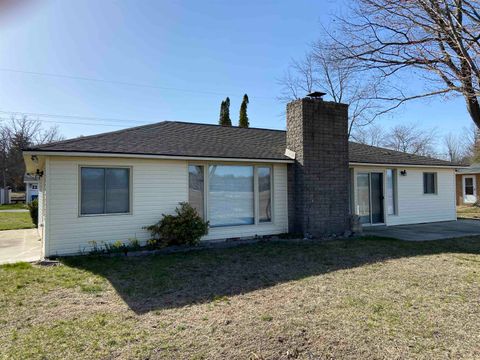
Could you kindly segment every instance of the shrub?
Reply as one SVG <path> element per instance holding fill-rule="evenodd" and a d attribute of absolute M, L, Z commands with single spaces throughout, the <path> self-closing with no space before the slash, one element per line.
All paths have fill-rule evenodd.
<path fill-rule="evenodd" d="M 38 227 L 38 201 L 39 200 L 35 199 L 29 203 L 28 206 L 28 210 L 29 210 L 32 221 L 34 223 L 35 227 Z"/>
<path fill-rule="evenodd" d="M 88 241 L 88 243 L 91 246 L 90 251 L 89 253 L 93 255 L 94 254 L 98 254 L 102 252 L 100 247 L 99 247 L 97 242 L 94 240 Z"/>
<path fill-rule="evenodd" d="M 175 210 L 175 215 L 168 215 L 162 214 L 163 218 L 157 223 L 145 228 L 151 233 L 152 237 L 167 246 L 184 244 L 189 245 L 196 245 L 200 240 L 200 238 L 208 233 L 208 222 L 206 222 L 200 217 L 195 209 L 189 204 L 183 201 Z"/>
<path fill-rule="evenodd" d="M 141 248 L 141 246 L 139 240 L 135 237 L 133 238 L 129 238 L 129 242 L 128 247 L 133 250 L 137 250 Z"/>
<path fill-rule="evenodd" d="M 104 243 L 105 251 L 107 253 L 126 252 L 127 250 L 128 252 L 127 247 L 122 241 L 118 240 L 112 243 Z"/>
<path fill-rule="evenodd" d="M 146 243 L 146 247 L 151 250 L 155 249 L 159 247 L 159 243 L 158 239 L 148 239 Z"/>

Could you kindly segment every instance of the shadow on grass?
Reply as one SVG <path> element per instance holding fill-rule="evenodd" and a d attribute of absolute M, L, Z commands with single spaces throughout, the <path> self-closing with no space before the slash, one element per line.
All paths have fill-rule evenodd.
<path fill-rule="evenodd" d="M 272 286 L 276 284 L 322 274 L 342 269 L 346 269 L 397 258 L 437 254 L 446 252 L 480 254 L 480 238 L 470 238 L 424 242 L 407 242 L 389 239 L 371 238 L 352 240 L 342 240 L 311 244 L 266 242 L 226 249 L 214 249 L 165 255 L 153 255 L 142 257 L 78 257 L 62 259 L 66 265 L 88 271 L 106 278 L 132 310 L 139 314 L 158 309 L 180 307 L 191 304 L 205 302 Z"/>

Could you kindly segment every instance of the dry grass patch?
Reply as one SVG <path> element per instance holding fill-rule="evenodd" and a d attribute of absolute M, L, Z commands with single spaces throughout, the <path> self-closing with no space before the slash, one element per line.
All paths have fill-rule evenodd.
<path fill-rule="evenodd" d="M 42 268 L 21 264 L 0 267 L 0 358 L 44 358 L 89 359 L 94 358 L 223 359 L 412 358 L 479 358 L 480 315 L 478 310 L 480 289 L 480 238 L 423 243 L 409 243 L 391 240 L 369 239 L 306 244 L 267 243 L 236 248 L 137 258 L 102 258 L 82 257 L 65 259 L 62 266 Z"/>
<path fill-rule="evenodd" d="M 463 205 L 461 206 L 457 206 L 457 214 L 458 218 L 471 219 L 480 219 L 480 208 L 479 206 L 471 205 Z"/>

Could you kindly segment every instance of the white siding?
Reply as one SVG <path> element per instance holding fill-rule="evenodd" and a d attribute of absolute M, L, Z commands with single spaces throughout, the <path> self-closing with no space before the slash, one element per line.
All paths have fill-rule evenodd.
<path fill-rule="evenodd" d="M 392 168 L 397 170 L 397 214 L 388 216 L 385 212 L 386 225 L 395 225 L 421 223 L 456 220 L 455 191 L 455 174 L 454 169 L 436 168 L 381 167 L 376 167 L 356 166 L 354 169 L 355 175 L 359 172 L 383 172 L 385 181 L 385 172 L 387 168 Z M 437 173 L 437 194 L 423 194 L 423 172 L 433 172 Z M 401 170 L 406 170 L 406 176 L 399 175 Z M 356 202 L 356 182 L 354 188 Z"/>
<path fill-rule="evenodd" d="M 100 246 L 102 242 L 113 242 L 118 240 L 125 242 L 134 237 L 141 241 L 147 240 L 150 234 L 141 228 L 152 224 L 160 219 L 163 213 L 172 213 L 179 202 L 188 201 L 188 161 L 137 159 L 52 157 L 48 158 L 47 175 L 47 233 L 46 256 L 79 253 L 90 249 L 89 241 L 96 241 Z M 132 213 L 127 215 L 104 215 L 83 217 L 79 216 L 79 169 L 80 165 L 120 166 L 132 166 Z M 216 239 L 230 237 L 242 237 L 286 232 L 288 224 L 287 213 L 287 168 L 285 164 L 274 165 L 274 220 L 272 224 L 218 228 L 213 229 L 205 239 Z"/>
<path fill-rule="evenodd" d="M 407 168 L 407 176 L 401 176 L 398 173 L 398 214 L 387 216 L 387 225 L 393 225 L 421 223 L 440 221 L 456 220 L 455 189 L 455 173 L 453 169 L 427 169 Z M 437 172 L 437 194 L 423 194 L 423 172 Z"/>

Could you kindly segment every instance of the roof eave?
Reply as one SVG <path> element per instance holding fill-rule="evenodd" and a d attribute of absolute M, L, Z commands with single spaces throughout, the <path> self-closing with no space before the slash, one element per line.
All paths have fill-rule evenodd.
<path fill-rule="evenodd" d="M 392 167 L 416 167 L 423 168 L 421 167 L 436 168 L 440 168 L 459 169 L 464 167 L 462 166 L 457 165 L 453 164 L 451 165 L 443 164 L 445 165 L 433 164 L 418 164 L 396 163 L 382 163 L 364 162 L 360 162 L 356 161 L 358 162 L 349 162 L 350 165 L 357 166 L 369 166 Z"/>
<path fill-rule="evenodd" d="M 39 150 L 32 149 L 23 151 L 24 156 L 38 155 L 51 156 L 74 157 L 97 157 L 120 158 L 133 158 L 154 159 L 177 160 L 206 161 L 217 161 L 240 162 L 278 163 L 292 163 L 295 161 L 291 159 L 258 158 L 246 158 L 224 157 L 194 156 L 171 155 L 153 154 L 122 153 L 105 152 L 71 151 L 45 150 Z"/>

